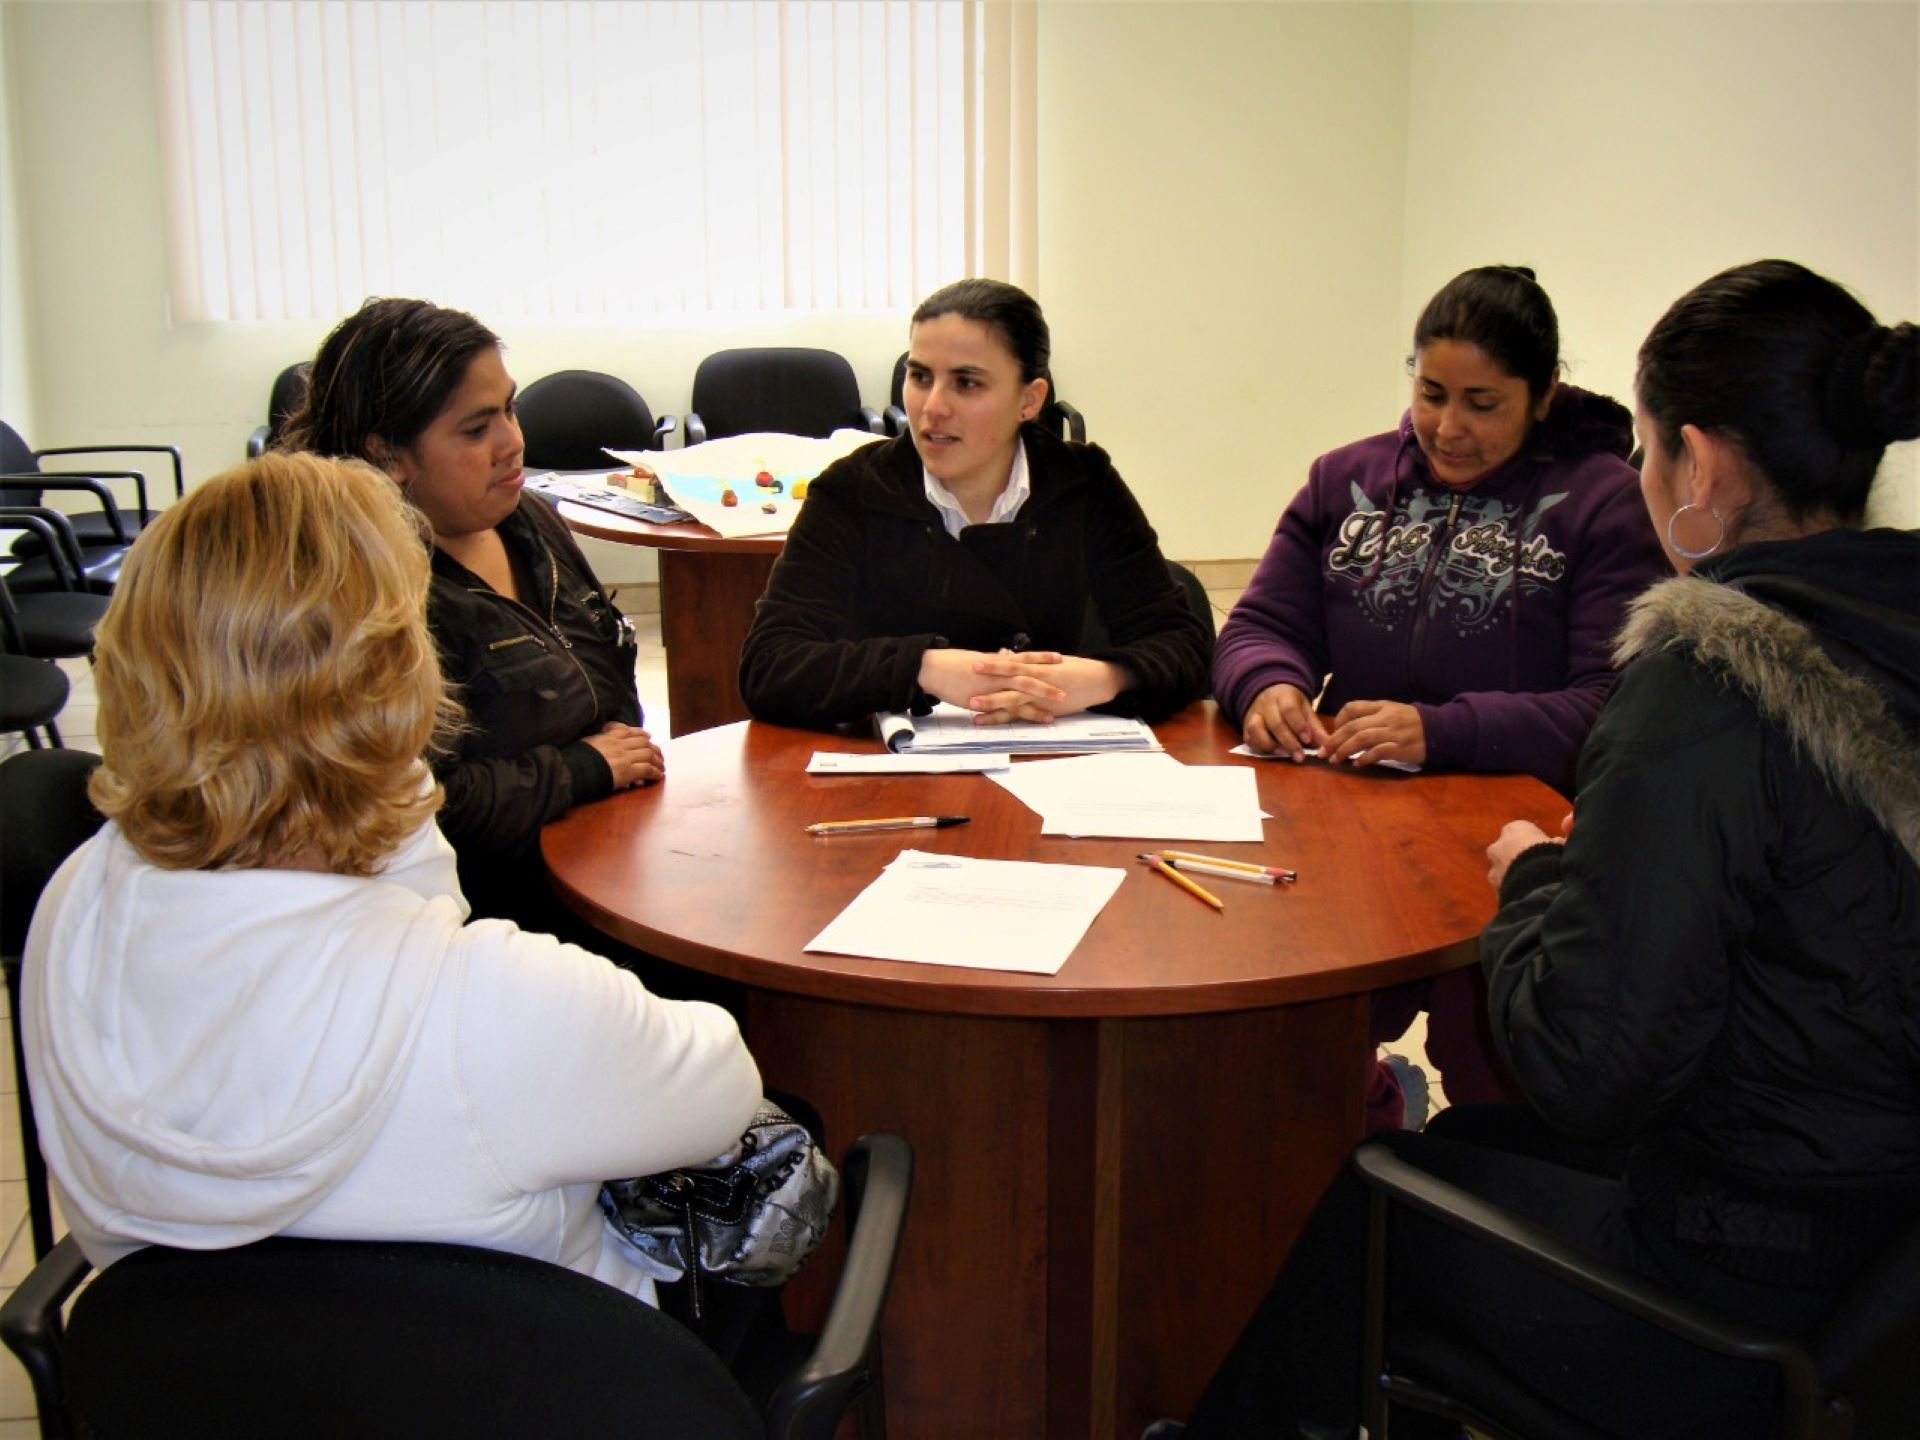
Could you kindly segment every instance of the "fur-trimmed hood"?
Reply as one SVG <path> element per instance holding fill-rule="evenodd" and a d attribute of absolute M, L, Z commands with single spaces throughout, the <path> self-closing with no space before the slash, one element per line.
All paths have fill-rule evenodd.
<path fill-rule="evenodd" d="M 1656 584 L 1634 603 L 1615 647 L 1616 664 L 1660 649 L 1685 648 L 1748 695 L 1765 718 L 1782 726 L 1837 791 L 1863 805 L 1920 864 L 1920 533 L 1838 530 L 1800 540 L 1747 544 L 1684 577 Z"/>

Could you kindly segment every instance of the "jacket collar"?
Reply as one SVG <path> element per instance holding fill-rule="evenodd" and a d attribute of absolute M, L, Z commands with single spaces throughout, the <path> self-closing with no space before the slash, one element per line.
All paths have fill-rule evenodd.
<path fill-rule="evenodd" d="M 1690 649 L 1704 665 L 1729 677 L 1752 700 L 1764 718 L 1785 728 L 1794 744 L 1841 794 L 1861 804 L 1920 864 L 1920 755 L 1878 687 L 1835 662 L 1810 625 L 1738 590 L 1703 577 L 1691 576 L 1659 582 L 1634 602 L 1615 648 L 1616 665 L 1657 650 Z"/>
<path fill-rule="evenodd" d="M 925 496 L 923 465 L 909 435 L 903 435 L 855 453 L 867 460 L 860 494 L 861 502 L 868 507 L 923 522 L 940 523 L 940 512 Z M 1035 516 L 1086 481 L 1080 458 L 1069 445 L 1037 424 L 1027 423 L 1019 432 L 1027 454 L 1032 495 L 1021 510 L 1021 518 Z"/>

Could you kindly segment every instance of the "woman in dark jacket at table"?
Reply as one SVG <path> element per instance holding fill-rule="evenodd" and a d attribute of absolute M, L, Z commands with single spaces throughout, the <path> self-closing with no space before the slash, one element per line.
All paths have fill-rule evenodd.
<path fill-rule="evenodd" d="M 371 300 L 328 335 L 313 363 L 307 402 L 289 423 L 284 447 L 370 461 L 392 475 L 432 530 L 433 549 L 428 618 L 446 677 L 469 717 L 450 750 L 430 757 L 446 797 L 439 823 L 458 854 L 461 884 L 476 915 L 503 916 L 535 929 L 573 935 L 572 919 L 549 897 L 537 851 L 539 829 L 574 806 L 662 777 L 663 757 L 645 729 L 635 684 L 636 647 L 631 625 L 617 612 L 564 523 L 546 501 L 523 493 L 522 438 L 514 412 L 515 384 L 503 365 L 500 339 L 471 316 L 416 299 Z"/>
<path fill-rule="evenodd" d="M 1681 573 L 1639 599 L 1616 649 L 1625 671 L 1582 756 L 1574 824 L 1563 842 L 1515 821 L 1488 850 L 1501 907 L 1481 939 L 1495 1037 L 1540 1119 L 1523 1110 L 1447 1112 L 1427 1134 L 1390 1137 L 1403 1158 L 1722 1313 L 1804 1336 L 1920 1210 L 1920 744 L 1920 534 L 1859 527 L 1886 444 L 1920 435 L 1920 329 L 1883 327 L 1844 289 L 1794 263 L 1766 260 L 1718 274 L 1675 303 L 1641 347 L 1638 381 L 1645 504 Z M 1774 1434 L 1772 1371 L 1694 1351 L 1426 1221 L 1408 1220 L 1392 1242 L 1396 1322 L 1471 1342 L 1508 1374 L 1612 1436 L 1713 1436 Z M 1190 1437 L 1350 1433 L 1358 1398 L 1365 1197 L 1351 1176 L 1338 1180 L 1190 1424 Z"/>
<path fill-rule="evenodd" d="M 904 388 L 909 434 L 856 451 L 818 476 L 787 538 L 743 649 L 740 691 L 755 717 L 786 724 L 822 726 L 944 701 L 972 708 L 980 724 L 1041 721 L 1091 708 L 1161 719 L 1206 692 L 1210 631 L 1173 580 L 1145 515 L 1101 448 L 1062 441 L 1035 423 L 1048 393 L 1049 332 L 1037 303 L 1013 285 L 973 278 L 946 286 L 914 311 Z"/>

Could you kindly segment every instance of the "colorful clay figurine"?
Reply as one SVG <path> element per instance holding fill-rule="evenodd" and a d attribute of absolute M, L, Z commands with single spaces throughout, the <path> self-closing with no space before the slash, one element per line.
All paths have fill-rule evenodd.
<path fill-rule="evenodd" d="M 739 503 L 738 497 L 731 487 L 723 487 L 720 496 L 720 504 L 724 507 L 736 507 Z"/>
<path fill-rule="evenodd" d="M 805 500 L 810 487 L 810 481 L 806 479 L 801 479 L 794 482 L 791 492 L 792 498 L 796 500 Z"/>
<path fill-rule="evenodd" d="M 772 501 L 767 501 L 760 507 L 763 513 L 771 515 L 777 513 L 778 507 L 776 503 Z"/>
<path fill-rule="evenodd" d="M 755 477 L 755 484 L 762 488 L 774 487 L 777 483 L 774 476 L 769 472 L 763 469 L 758 472 Z"/>

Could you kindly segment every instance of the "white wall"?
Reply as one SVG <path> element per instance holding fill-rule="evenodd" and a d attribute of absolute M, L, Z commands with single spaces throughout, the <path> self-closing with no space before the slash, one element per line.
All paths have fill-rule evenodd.
<path fill-rule="evenodd" d="M 1792 254 L 1853 284 L 1883 318 L 1920 317 L 1920 43 L 1915 4 L 1485 4 L 1072 3 L 1040 0 L 1040 294 L 1054 324 L 1060 380 L 1139 491 L 1171 554 L 1190 559 L 1256 556 L 1313 453 L 1393 424 L 1404 402 L 1403 361 L 1412 318 L 1433 287 L 1463 266 L 1496 257 L 1532 262 L 1559 303 L 1575 380 L 1624 394 L 1638 340 L 1664 303 L 1716 268 L 1766 252 Z M 311 353 L 325 325 L 169 325 L 151 22 L 145 3 L 72 3 L 0 2 L 0 156 L 15 155 L 0 192 L 0 413 L 30 416 L 34 443 L 161 438 L 182 444 L 195 479 L 237 460 L 280 366 Z M 861 315 L 647 328 L 508 328 L 509 364 L 522 382 L 573 364 L 630 378 L 660 411 L 683 411 L 697 358 L 732 342 L 822 343 L 852 358 L 870 402 L 882 402 L 905 317 Z M 595 561 L 612 580 L 644 578 L 651 562 L 633 552 L 600 550 Z M 1908 455 L 1890 516 L 1920 525 L 1920 490 Z"/>
<path fill-rule="evenodd" d="M 1493 261 L 1530 264 L 1555 300 L 1574 382 L 1630 400 L 1636 347 L 1672 299 L 1718 270 L 1764 256 L 1790 257 L 1848 284 L 1884 322 L 1920 317 L 1920 5 L 1872 3 L 1424 4 L 1414 6 L 1401 324 L 1408 331 L 1430 292 L 1466 266 Z M 1915 445 L 1890 455 L 1876 511 L 1895 524 L 1920 525 Z"/>

